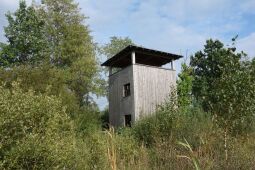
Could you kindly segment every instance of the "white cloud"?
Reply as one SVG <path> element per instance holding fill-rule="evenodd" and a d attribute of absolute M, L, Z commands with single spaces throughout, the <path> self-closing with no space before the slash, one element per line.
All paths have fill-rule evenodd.
<path fill-rule="evenodd" d="M 208 35 L 206 32 L 199 32 L 192 28 L 182 23 L 175 22 L 175 20 L 172 20 L 166 17 L 162 17 L 162 14 L 159 13 L 157 7 L 162 4 L 157 1 L 152 0 L 146 3 L 141 3 L 138 10 L 134 12 L 130 13 L 129 20 L 130 26 L 128 29 L 131 34 L 131 38 L 135 40 L 139 44 L 152 48 L 155 48 L 171 52 L 179 53 L 187 50 L 192 51 L 199 49 L 205 40 Z"/>
<path fill-rule="evenodd" d="M 240 32 L 243 26 L 242 13 L 238 10 L 239 6 L 237 2 L 234 3 L 230 0 L 186 0 L 174 1 L 170 0 L 166 1 L 156 0 L 142 0 L 138 1 L 130 0 L 124 0 L 120 1 L 116 0 L 108 0 L 107 3 L 102 0 L 93 1 L 89 0 L 79 1 L 84 13 L 90 17 L 89 22 L 93 34 L 98 42 L 102 42 L 100 43 L 107 41 L 108 37 L 115 35 L 122 36 L 129 36 L 134 39 L 139 41 L 147 42 L 156 37 L 156 35 L 160 37 L 162 35 L 163 39 L 166 41 L 168 36 L 163 34 L 170 34 L 173 40 L 175 36 L 182 37 L 182 41 L 176 37 L 175 41 L 181 41 L 185 43 L 190 43 L 188 47 L 193 47 L 196 42 L 197 41 L 201 42 L 201 38 L 217 37 L 218 38 L 223 39 L 226 34 L 232 34 L 228 39 Z M 192 44 L 184 39 L 193 39 L 188 37 L 194 37 Z M 174 33 L 179 31 L 179 35 Z M 180 36 L 180 32 L 182 32 L 182 36 Z M 176 30 L 177 27 L 181 30 Z M 175 32 L 170 32 L 170 30 Z"/>
<path fill-rule="evenodd" d="M 218 38 L 222 40 L 229 39 L 236 34 L 241 32 L 243 27 L 242 12 L 247 12 L 247 9 L 255 6 L 255 0 L 245 0 L 241 2 L 228 0 L 183 0 L 177 1 L 169 0 L 165 1 L 159 0 L 120 0 L 108 0 L 107 2 L 104 0 L 78 0 L 79 6 L 84 14 L 89 16 L 88 22 L 96 41 L 100 43 L 105 43 L 109 37 L 114 35 L 121 36 L 129 36 L 137 42 L 138 44 L 154 48 L 171 51 L 178 53 L 188 50 L 192 52 L 202 47 L 204 41 L 208 38 Z M 8 5 L 9 7 L 4 10 L 5 11 L 18 6 L 18 0 L 1 0 L 0 4 L 1 8 Z M 1 14 L 0 26 L 7 24 L 5 19 L 4 19 L 3 9 L 0 9 Z M 242 8 L 242 10 L 237 10 L 238 8 Z"/>
<path fill-rule="evenodd" d="M 255 32 L 254 32 L 249 35 L 237 41 L 237 46 L 238 50 L 242 51 L 240 50 L 242 50 L 246 53 L 247 53 L 249 57 L 255 57 Z"/>
<path fill-rule="evenodd" d="M 244 11 L 251 13 L 255 13 L 255 0 L 248 0 L 244 1 L 241 5 L 241 9 Z"/>
<path fill-rule="evenodd" d="M 8 7 L 13 6 L 17 6 L 17 5 L 19 2 L 19 0 L 1 0 L 1 6 L 10 6 Z"/>
<path fill-rule="evenodd" d="M 180 1 L 166 1 L 166 2 L 163 6 L 164 11 L 171 17 L 175 18 L 179 20 L 190 20 L 188 19 L 195 20 L 202 20 L 206 18 L 212 18 L 218 15 L 222 15 L 225 11 L 225 13 L 231 11 L 226 8 L 231 9 L 232 4 L 230 0 L 182 0 Z"/>
<path fill-rule="evenodd" d="M 131 1 L 127 0 L 108 0 L 110 1 L 100 0 L 94 1 L 88 0 L 82 1 L 84 0 L 79 0 L 78 2 L 82 8 L 82 12 L 87 16 L 89 16 L 88 22 L 91 27 L 92 33 L 96 40 L 100 42 L 100 43 L 108 41 L 108 37 L 115 35 L 124 36 L 128 36 L 126 35 L 121 34 L 127 30 L 123 30 L 123 25 L 126 21 L 127 15 Z"/>
<path fill-rule="evenodd" d="M 107 42 L 109 37 L 114 35 L 121 36 L 129 36 L 138 44 L 150 48 L 158 49 L 185 55 L 188 49 L 188 56 L 200 49 L 202 49 L 206 39 L 210 38 L 219 39 L 224 42 L 230 39 L 235 35 L 241 33 L 244 23 L 242 16 L 244 11 L 245 10 L 239 10 L 241 2 L 228 0 L 186 0 L 174 1 L 170 0 L 166 1 L 156 0 L 140 0 L 139 2 L 123 0 L 124 1 L 108 0 L 106 4 L 103 0 L 94 1 L 88 0 L 79 2 L 84 7 L 83 11 L 90 16 L 89 23 L 96 39 L 100 43 Z"/>

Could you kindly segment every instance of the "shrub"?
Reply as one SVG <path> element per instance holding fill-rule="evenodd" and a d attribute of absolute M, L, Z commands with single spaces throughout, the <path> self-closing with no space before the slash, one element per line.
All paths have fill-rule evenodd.
<path fill-rule="evenodd" d="M 65 107 L 62 106 L 61 102 L 57 97 L 40 94 L 35 95 L 33 91 L 24 92 L 19 88 L 17 84 L 13 84 L 13 89 L 6 89 L 0 86 L 0 134 L 1 138 L 0 157 L 0 167 L 5 169 L 23 169 L 66 168 L 71 168 L 74 164 L 72 151 L 74 150 L 74 137 L 73 124 L 65 112 Z"/>

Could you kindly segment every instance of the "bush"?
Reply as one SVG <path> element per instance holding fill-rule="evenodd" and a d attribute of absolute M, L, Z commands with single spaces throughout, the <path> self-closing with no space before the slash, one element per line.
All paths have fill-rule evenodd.
<path fill-rule="evenodd" d="M 73 123 L 65 112 L 65 107 L 62 106 L 61 101 L 57 97 L 40 94 L 35 95 L 33 91 L 24 92 L 19 88 L 17 84 L 13 84 L 13 89 L 6 89 L 0 86 L 0 134 L 1 138 L 0 157 L 0 167 L 5 169 L 39 169 L 73 167 L 74 164 L 72 151 L 74 150 L 74 138 Z"/>
<path fill-rule="evenodd" d="M 174 109 L 166 108 L 160 109 L 153 115 L 137 122 L 132 130 L 132 133 L 140 144 L 146 144 L 150 164 L 149 167 L 157 169 L 193 169 L 195 165 L 192 159 L 196 160 L 196 164 L 202 169 L 248 169 L 254 167 L 254 149 L 255 145 L 254 141 L 255 137 L 253 133 L 251 133 L 247 136 L 243 136 L 233 137 L 229 136 L 227 140 L 229 144 L 228 149 L 229 151 L 228 156 L 228 160 L 225 160 L 224 129 L 222 129 L 215 124 L 213 118 L 210 114 L 203 111 L 198 107 L 189 107 L 187 108 L 179 108 L 175 110 Z M 180 142 L 185 143 L 186 140 L 192 151 L 179 144 Z"/>
<path fill-rule="evenodd" d="M 92 109 L 93 108 L 85 107 L 81 107 L 75 116 L 74 119 L 76 130 L 76 132 L 83 135 L 87 135 L 89 134 L 99 132 L 97 131 L 101 130 L 100 114 L 99 112 Z"/>
<path fill-rule="evenodd" d="M 3 88 L 6 86 L 0 86 L 0 133 L 1 137 L 0 150 L 0 169 L 115 169 L 119 169 L 124 167 L 127 169 L 193 169 L 195 165 L 203 169 L 248 169 L 254 167 L 255 143 L 255 134 L 250 132 L 246 135 L 228 136 L 228 160 L 225 161 L 224 130 L 215 124 L 213 117 L 209 114 L 201 110 L 199 106 L 174 107 L 174 102 L 170 102 L 160 107 L 156 113 L 135 123 L 132 128 L 122 128 L 115 131 L 111 128 L 102 132 L 99 117 L 99 113 L 87 107 L 81 108 L 76 116 L 71 118 L 69 114 L 67 114 L 61 98 L 43 93 L 35 93 L 30 90 L 23 91 L 15 82 L 10 89 Z"/>

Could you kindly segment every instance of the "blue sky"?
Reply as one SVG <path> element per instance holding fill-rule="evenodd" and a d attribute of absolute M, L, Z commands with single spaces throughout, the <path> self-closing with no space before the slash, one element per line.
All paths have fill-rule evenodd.
<path fill-rule="evenodd" d="M 219 39 L 225 43 L 230 43 L 231 38 L 238 34 L 239 36 L 237 43 L 238 50 L 244 50 L 251 57 L 255 57 L 255 0 L 174 0 L 99 0 L 76 0 L 79 4 L 82 13 L 89 17 L 86 22 L 89 26 L 95 42 L 103 44 L 109 41 L 109 37 L 114 36 L 128 36 L 137 44 L 146 47 L 184 55 L 188 54 L 189 56 L 198 50 L 202 49 L 206 39 L 210 38 Z M 7 24 L 4 14 L 9 10 L 14 11 L 18 5 L 18 0 L 0 0 L 0 41 L 4 41 L 4 33 L 2 27 Z M 101 108 L 105 106 L 105 101 L 99 101 Z M 179 70 L 180 61 L 177 65 L 177 70 Z M 29 4 L 32 0 L 27 0 Z"/>

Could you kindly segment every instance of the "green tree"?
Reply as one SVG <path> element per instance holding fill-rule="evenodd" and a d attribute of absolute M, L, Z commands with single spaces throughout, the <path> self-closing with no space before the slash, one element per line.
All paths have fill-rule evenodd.
<path fill-rule="evenodd" d="M 33 64 L 42 62 L 45 59 L 47 51 L 47 45 L 45 36 L 44 31 L 44 22 L 42 18 L 38 14 L 33 6 L 27 7 L 26 2 L 23 0 L 20 2 L 18 10 L 14 13 L 7 13 L 6 16 L 9 24 L 5 29 L 5 35 L 7 39 L 7 44 L 2 46 L 2 50 L 0 58 L 0 66 L 8 66 L 11 64 L 22 64 L 26 63 Z"/>
<path fill-rule="evenodd" d="M 97 59 L 95 53 L 95 48 L 87 25 L 84 26 L 85 16 L 81 14 L 77 4 L 72 0 L 44 0 L 43 2 L 44 6 L 41 8 L 41 12 L 44 17 L 46 24 L 46 34 L 49 41 L 50 46 L 51 58 L 52 63 L 59 68 L 65 70 L 64 74 L 66 75 L 68 87 L 73 91 L 74 91 L 79 101 L 80 105 L 89 104 L 90 93 L 94 93 L 98 95 L 102 94 L 101 85 L 102 82 L 100 78 L 98 73 L 99 71 Z"/>
<path fill-rule="evenodd" d="M 33 89 L 36 93 L 40 93 L 44 94 L 45 93 L 57 96 L 62 99 L 63 104 L 67 106 L 67 113 L 72 116 L 76 114 L 79 110 L 79 104 L 76 97 L 75 93 L 69 89 L 66 83 L 66 78 L 63 70 L 57 68 L 50 65 L 43 64 L 39 67 L 35 67 L 27 65 L 23 65 L 12 67 L 9 69 L 0 68 L 0 81 L 5 82 L 5 87 L 11 89 L 12 87 L 12 83 L 18 81 L 20 84 L 20 88 L 27 92 L 29 89 Z"/>
<path fill-rule="evenodd" d="M 182 72 L 178 74 L 177 86 L 178 102 L 179 106 L 181 107 L 185 107 L 191 105 L 192 101 L 192 84 L 193 80 L 192 67 L 188 66 L 186 63 L 182 63 L 181 71 Z"/>
<path fill-rule="evenodd" d="M 67 106 L 67 113 L 73 116 L 78 113 L 87 112 L 82 105 L 95 105 L 91 98 L 91 94 L 102 95 L 102 90 L 101 85 L 102 81 L 98 73 L 98 66 L 93 43 L 92 38 L 89 34 L 88 26 L 84 25 L 84 17 L 81 15 L 77 5 L 70 0 L 64 0 L 54 1 L 47 0 L 44 5 L 32 6 L 27 7 L 24 1 L 20 1 L 20 7 L 13 15 L 9 16 L 9 25 L 5 36 L 12 34 L 19 38 L 11 37 L 12 45 L 9 43 L 5 44 L 1 44 L 1 56 L 0 61 L 2 66 L 8 67 L 8 69 L 0 68 L 0 79 L 6 83 L 6 87 L 11 88 L 12 81 L 19 81 L 23 90 L 32 89 L 39 93 L 47 93 L 55 95 L 62 98 L 62 102 Z M 32 53 L 33 58 L 21 61 L 11 55 L 7 55 L 8 53 L 13 54 L 13 51 L 19 53 L 23 53 L 22 49 Z M 33 39 L 33 44 L 24 45 L 23 39 L 25 34 L 30 43 Z M 42 38 L 47 40 L 48 46 L 42 43 Z M 32 49 L 36 47 L 44 49 L 42 51 Z M 10 65 L 10 63 L 19 63 L 19 65 Z M 43 25 L 38 25 L 39 21 Z M 42 55 L 42 58 L 36 57 Z M 11 46 L 12 50 L 9 50 Z"/>
<path fill-rule="evenodd" d="M 194 95 L 198 100 L 202 101 L 203 106 L 205 110 L 210 110 L 210 102 L 215 101 L 215 97 L 214 92 L 211 92 L 211 89 L 214 89 L 216 81 L 220 79 L 225 69 L 231 62 L 234 66 L 233 70 L 238 69 L 240 64 L 241 54 L 235 54 L 232 48 L 227 48 L 229 49 L 224 48 L 224 44 L 217 40 L 214 41 L 210 39 L 206 41 L 206 44 L 203 51 L 199 51 L 193 56 L 191 56 L 191 66 L 193 67 L 194 75 L 193 87 L 192 91 Z"/>
<path fill-rule="evenodd" d="M 191 59 L 191 64 L 193 67 L 194 74 L 193 89 L 193 93 L 198 100 L 201 101 L 205 110 L 211 112 L 217 124 L 224 129 L 226 161 L 228 157 L 227 150 L 228 150 L 227 141 L 227 137 L 230 133 L 234 135 L 245 133 L 255 126 L 253 123 L 255 108 L 255 96 L 254 75 L 252 74 L 251 63 L 250 61 L 246 61 L 244 52 L 236 53 L 236 48 L 234 47 L 225 48 L 223 43 L 217 40 L 208 40 L 203 51 L 197 52 Z M 232 41 L 234 46 L 235 37 Z"/>
<path fill-rule="evenodd" d="M 255 58 L 253 58 L 251 64 L 251 70 L 253 75 L 255 75 Z M 252 78 L 255 79 L 255 76 Z"/>
<path fill-rule="evenodd" d="M 110 42 L 104 45 L 100 48 L 101 53 L 105 55 L 108 59 L 112 57 L 120 51 L 129 45 L 134 45 L 134 42 L 128 37 L 120 37 L 112 36 L 114 37 L 110 37 Z"/>
<path fill-rule="evenodd" d="M 254 76 L 252 75 L 251 62 L 245 59 L 246 54 L 242 53 L 235 53 L 236 48 L 234 47 L 225 48 L 223 44 L 219 41 L 208 40 L 203 51 L 198 51 L 195 55 L 191 57 L 191 66 L 193 66 L 194 75 L 193 88 L 193 93 L 198 100 L 202 102 L 204 109 L 213 113 L 224 125 L 224 127 L 228 126 L 228 129 L 234 128 L 233 126 L 237 125 L 237 121 L 241 121 L 244 117 L 253 115 L 254 107 L 253 101 L 255 100 L 254 96 L 255 90 L 254 85 Z"/>

